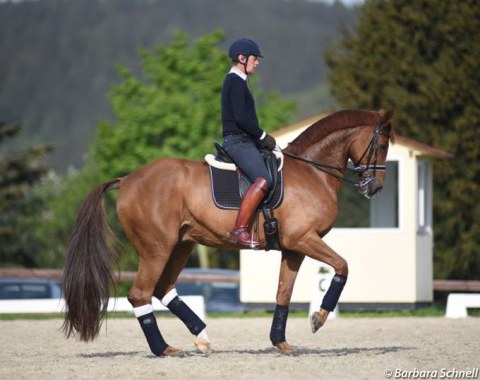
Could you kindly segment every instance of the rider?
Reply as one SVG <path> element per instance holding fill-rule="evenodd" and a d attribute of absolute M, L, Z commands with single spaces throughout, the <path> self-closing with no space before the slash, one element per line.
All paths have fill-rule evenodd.
<path fill-rule="evenodd" d="M 263 58 L 257 43 L 250 39 L 242 38 L 233 42 L 229 49 L 229 56 L 232 61 L 232 67 L 224 80 L 221 99 L 223 132 L 223 147 L 243 173 L 252 181 L 253 185 L 249 188 L 241 202 L 240 207 L 233 230 L 229 232 L 229 240 L 234 243 L 251 247 L 255 247 L 260 244 L 250 236 L 249 227 L 258 206 L 271 186 L 272 180 L 259 150 L 262 146 L 271 151 L 276 147 L 276 140 L 260 128 L 257 116 L 253 97 L 247 84 L 248 75 L 253 74 L 260 63 L 259 58 Z"/>

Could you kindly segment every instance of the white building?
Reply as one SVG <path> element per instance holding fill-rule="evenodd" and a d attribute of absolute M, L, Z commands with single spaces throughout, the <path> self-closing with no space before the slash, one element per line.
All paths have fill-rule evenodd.
<path fill-rule="evenodd" d="M 384 188 L 380 194 L 370 200 L 370 227 L 356 228 L 334 228 L 323 238 L 334 250 L 347 260 L 349 267 L 349 279 L 340 299 L 340 309 L 386 309 L 413 308 L 417 305 L 431 303 L 433 296 L 432 282 L 433 278 L 432 186 L 432 173 L 431 156 L 451 158 L 449 153 L 397 135 L 395 142 L 390 144 L 387 160 L 387 173 Z M 250 305 L 275 303 L 280 261 L 280 251 L 262 251 L 242 250 L 240 254 L 240 265 L 241 301 Z M 306 257 L 297 278 L 291 303 L 309 304 L 314 291 L 315 283 L 320 267 L 326 265 Z M 283 148 L 305 129 L 315 121 L 326 115 L 322 114 L 297 123 L 272 133 Z"/>

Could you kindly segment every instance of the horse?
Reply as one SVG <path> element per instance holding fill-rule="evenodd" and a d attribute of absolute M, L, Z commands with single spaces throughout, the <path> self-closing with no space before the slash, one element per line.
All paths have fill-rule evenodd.
<path fill-rule="evenodd" d="M 115 247 L 115 236 L 106 219 L 104 204 L 104 193 L 115 188 L 119 191 L 116 201 L 117 216 L 130 243 L 138 254 L 138 270 L 128 297 L 151 350 L 156 356 L 179 356 L 183 351 L 166 343 L 158 327 L 151 304 L 153 295 L 179 317 L 194 336 L 194 343 L 199 351 L 209 355 L 212 350 L 204 322 L 178 296 L 175 286 L 178 277 L 196 243 L 229 250 L 241 248 L 229 242 L 228 233 L 235 220 L 236 211 L 219 209 L 214 205 L 211 192 L 209 168 L 205 162 L 174 158 L 163 158 L 145 165 L 123 177 L 114 179 L 99 185 L 90 192 L 82 204 L 66 251 L 63 284 L 66 307 L 63 330 L 67 338 L 78 335 L 81 341 L 91 341 L 97 337 L 107 310 L 110 293 L 114 288 L 118 254 Z M 347 261 L 325 243 L 323 238 L 331 229 L 336 218 L 338 194 L 351 159 L 358 178 L 357 188 L 365 197 L 372 197 L 383 188 L 386 158 L 393 129 L 391 122 L 393 111 L 341 110 L 319 120 L 311 125 L 284 149 L 284 196 L 275 213 L 279 226 L 279 241 L 281 249 L 281 261 L 275 307 L 270 333 L 271 344 L 283 354 L 292 354 L 296 349 L 287 342 L 285 335 L 289 306 L 297 274 L 306 255 L 334 268 L 335 274 L 318 310 L 309 317 L 313 334 L 325 324 L 329 314 L 336 306 L 348 276 Z M 266 248 L 265 233 L 258 230 L 260 249 Z"/>

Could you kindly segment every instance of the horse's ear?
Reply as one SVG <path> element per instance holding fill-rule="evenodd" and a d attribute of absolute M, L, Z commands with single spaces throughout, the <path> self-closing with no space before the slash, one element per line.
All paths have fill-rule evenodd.
<path fill-rule="evenodd" d="M 394 112 L 394 109 L 391 109 L 383 113 L 381 121 L 381 125 L 383 125 L 388 124 L 393 116 Z"/>

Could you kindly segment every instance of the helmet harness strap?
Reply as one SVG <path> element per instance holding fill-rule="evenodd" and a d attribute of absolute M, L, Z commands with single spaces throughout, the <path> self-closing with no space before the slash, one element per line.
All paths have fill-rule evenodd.
<path fill-rule="evenodd" d="M 247 76 L 251 74 L 249 72 L 248 74 L 247 68 L 249 57 L 252 55 L 250 55 L 246 56 L 248 55 L 241 54 L 247 58 L 244 61 L 240 60 L 239 62 L 238 60 L 236 61 L 244 66 L 245 75 L 246 74 Z"/>

